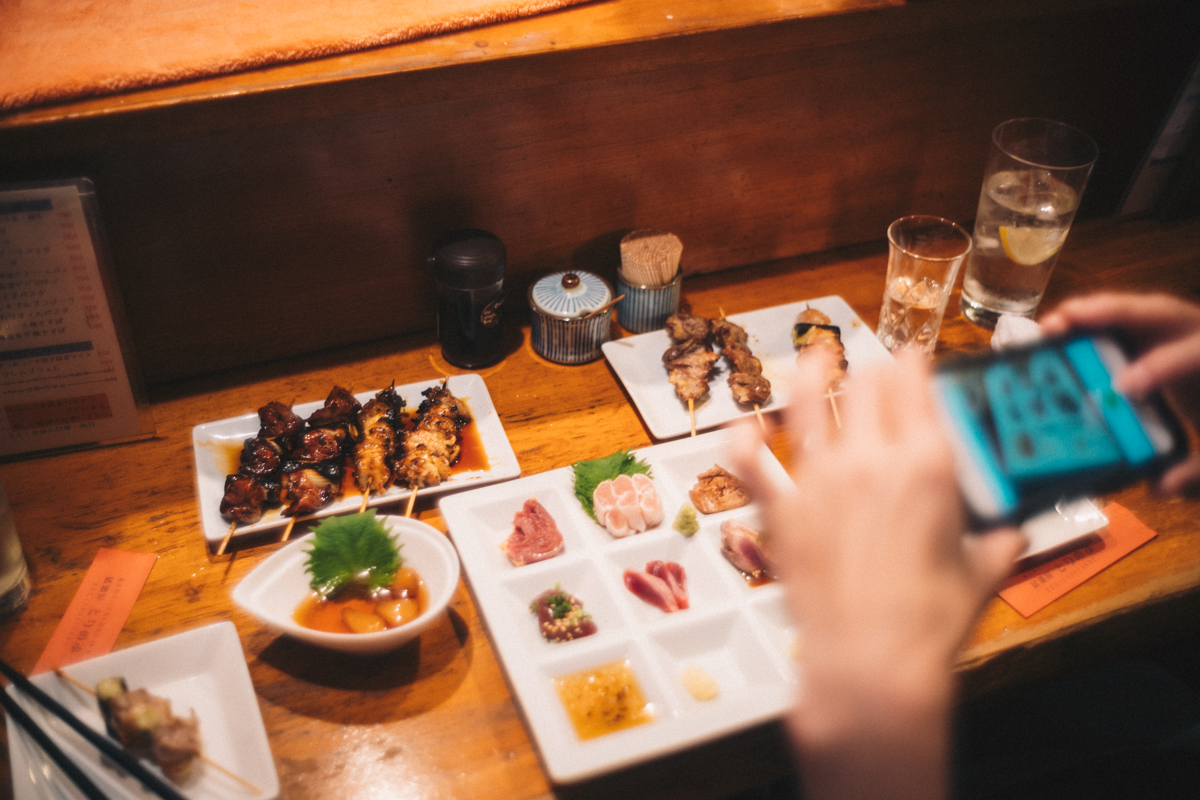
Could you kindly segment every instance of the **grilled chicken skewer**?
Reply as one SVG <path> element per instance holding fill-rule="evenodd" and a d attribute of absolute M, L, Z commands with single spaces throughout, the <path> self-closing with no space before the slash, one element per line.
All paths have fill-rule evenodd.
<path fill-rule="evenodd" d="M 692 436 L 696 435 L 694 403 L 709 392 L 708 381 L 719 355 L 713 352 L 709 340 L 711 333 L 710 321 L 682 310 L 667 319 L 665 325 L 668 335 L 674 344 L 664 352 L 662 359 L 668 373 L 669 381 L 675 388 L 677 396 L 688 403 Z"/>
<path fill-rule="evenodd" d="M 422 393 L 425 398 L 419 406 L 413 427 L 405 437 L 402 457 L 398 459 L 394 471 L 396 481 L 404 483 L 414 490 L 438 485 L 450 477 L 452 467 L 461 454 L 461 427 L 471 420 L 470 411 L 447 389 L 447 381 L 438 386 L 431 387 Z"/>
<path fill-rule="evenodd" d="M 845 376 L 848 363 L 845 357 L 845 350 L 840 338 L 840 328 L 831 324 L 830 318 L 818 309 L 807 308 L 798 315 L 793 331 L 793 343 L 798 349 L 797 361 L 809 354 L 823 350 L 833 357 L 832 366 L 826 376 L 826 396 L 828 397 L 837 427 L 841 428 L 840 417 L 834 395 L 835 390 L 839 388 Z"/>

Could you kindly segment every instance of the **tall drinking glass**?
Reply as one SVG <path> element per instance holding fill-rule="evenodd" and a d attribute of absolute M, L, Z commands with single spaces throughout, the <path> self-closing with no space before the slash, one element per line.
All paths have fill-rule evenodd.
<path fill-rule="evenodd" d="M 897 219 L 888 227 L 889 255 L 886 283 L 877 336 L 889 351 L 915 349 L 927 355 L 933 355 L 942 318 L 958 272 L 973 244 L 970 235 L 958 225 L 941 217 L 917 215 Z"/>
<path fill-rule="evenodd" d="M 1072 126 L 1049 120 L 1024 117 L 1003 122 L 994 131 L 973 231 L 974 245 L 965 273 L 961 302 L 962 314 L 977 324 L 992 329 L 1001 313 L 1032 317 L 1041 300 L 1059 252 L 1065 240 L 1097 156 L 1097 145 L 1085 134 Z"/>

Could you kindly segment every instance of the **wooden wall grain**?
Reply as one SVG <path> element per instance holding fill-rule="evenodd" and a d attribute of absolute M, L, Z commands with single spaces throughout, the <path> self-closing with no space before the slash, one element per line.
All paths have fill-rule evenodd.
<path fill-rule="evenodd" d="M 1111 213 L 1195 53 L 1197 12 L 1188 2 L 1056 3 L 1047 11 L 1022 3 L 966 4 L 926 0 L 907 7 L 501 61 L 292 89 L 210 103 L 206 108 L 169 108 L 93 121 L 65 121 L 49 130 L 0 131 L 0 179 L 80 172 L 95 179 L 142 370 L 150 385 L 433 327 L 431 283 L 423 264 L 433 238 L 464 224 L 494 231 L 509 245 L 509 294 L 518 319 L 529 279 L 565 265 L 611 270 L 620 233 L 645 226 L 672 230 L 683 238 L 688 273 L 707 272 L 882 238 L 891 219 L 909 212 L 935 213 L 967 222 L 973 216 L 991 127 L 1010 116 L 1048 116 L 1076 124 L 1097 138 L 1101 152 L 1083 214 Z"/>

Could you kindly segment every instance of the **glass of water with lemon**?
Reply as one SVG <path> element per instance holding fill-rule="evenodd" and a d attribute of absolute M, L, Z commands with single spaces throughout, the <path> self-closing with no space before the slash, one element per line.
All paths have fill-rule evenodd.
<path fill-rule="evenodd" d="M 1024 118 L 1005 121 L 993 131 L 991 148 L 973 231 L 973 246 L 965 274 L 961 299 L 962 313 L 976 324 L 992 328 L 1002 313 L 1032 317 L 1042 297 L 1058 255 L 1065 240 L 1097 156 L 1097 146 L 1087 135 L 1070 125 L 1045 119 Z"/>

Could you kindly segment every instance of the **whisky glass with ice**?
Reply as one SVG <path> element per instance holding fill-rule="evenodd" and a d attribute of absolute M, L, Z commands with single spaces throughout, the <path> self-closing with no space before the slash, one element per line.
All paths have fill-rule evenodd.
<path fill-rule="evenodd" d="M 984 327 L 993 328 L 1001 313 L 1032 317 L 1043 296 L 1053 268 L 1074 217 L 1099 150 L 1089 136 L 1069 125 L 1045 119 L 1023 118 L 1002 122 L 994 131 L 973 231 L 974 245 L 964 278 L 960 309 L 967 318 Z"/>
<path fill-rule="evenodd" d="M 916 215 L 895 220 L 888 228 L 889 256 L 886 283 L 877 336 L 889 351 L 914 349 L 926 355 L 933 355 L 942 318 L 958 272 L 973 244 L 970 235 L 956 223 L 936 216 Z"/>

